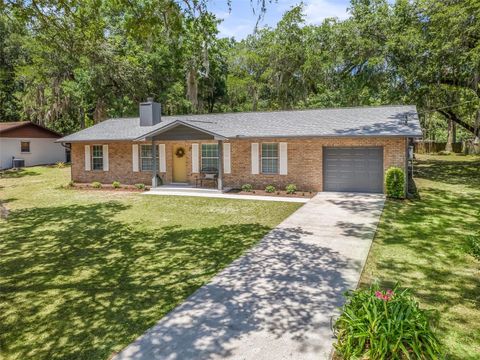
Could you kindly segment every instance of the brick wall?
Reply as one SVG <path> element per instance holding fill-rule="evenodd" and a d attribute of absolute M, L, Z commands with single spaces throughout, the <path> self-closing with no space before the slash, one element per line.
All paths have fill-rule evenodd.
<path fill-rule="evenodd" d="M 261 143 L 263 139 L 231 140 L 231 174 L 224 174 L 224 187 L 239 187 L 243 184 L 250 183 L 258 188 L 264 188 L 267 184 L 272 184 L 282 187 L 289 183 L 295 183 L 299 189 L 306 190 L 323 191 L 322 172 L 323 147 L 379 146 L 384 148 L 384 169 L 394 165 L 405 169 L 406 145 L 405 138 L 366 137 L 344 138 L 328 138 L 268 139 L 268 142 L 288 142 L 288 175 L 281 175 L 251 174 L 251 142 Z M 151 184 L 151 171 L 132 172 L 132 142 L 110 142 L 109 147 L 109 171 L 84 171 L 84 147 L 87 143 L 73 143 L 72 148 L 72 179 L 77 182 L 88 182 L 99 181 L 103 183 L 110 183 L 116 180 L 126 184 L 144 183 Z M 166 146 L 166 154 L 167 172 L 160 174 L 166 184 L 172 182 L 173 150 L 178 144 L 185 148 L 186 156 L 187 175 L 189 182 L 193 184 L 197 175 L 191 172 L 192 168 L 191 149 L 193 143 L 202 143 L 202 141 L 162 141 Z"/>

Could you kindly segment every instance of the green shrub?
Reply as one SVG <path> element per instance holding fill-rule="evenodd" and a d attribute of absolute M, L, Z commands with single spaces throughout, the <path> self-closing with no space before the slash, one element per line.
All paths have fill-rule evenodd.
<path fill-rule="evenodd" d="M 75 186 L 75 182 L 72 180 L 70 180 L 67 185 L 67 187 L 71 187 L 70 188 Z"/>
<path fill-rule="evenodd" d="M 480 235 L 476 235 L 478 236 L 470 236 L 467 240 L 467 252 L 478 260 L 480 261 Z"/>
<path fill-rule="evenodd" d="M 288 184 L 285 189 L 287 194 L 294 194 L 297 190 L 297 188 L 295 184 Z"/>
<path fill-rule="evenodd" d="M 115 188 L 120 188 L 121 186 L 120 182 L 119 181 L 115 181 L 112 183 L 112 187 Z"/>
<path fill-rule="evenodd" d="M 146 187 L 145 184 L 141 183 L 137 183 L 139 184 L 135 184 L 135 187 L 140 190 L 145 190 Z"/>
<path fill-rule="evenodd" d="M 267 185 L 269 186 L 266 186 L 265 191 L 268 193 L 274 193 L 276 190 L 275 186 L 271 185 Z"/>
<path fill-rule="evenodd" d="M 241 189 L 243 190 L 241 191 L 248 192 L 252 192 L 253 190 L 253 186 L 250 184 L 245 184 L 243 185 L 242 185 Z"/>
<path fill-rule="evenodd" d="M 391 167 L 386 171 L 385 182 L 387 196 L 391 198 L 395 198 L 399 199 L 404 197 L 405 189 L 405 178 L 404 171 L 397 167 Z"/>
<path fill-rule="evenodd" d="M 94 182 L 92 182 L 91 186 L 96 189 L 98 189 L 102 188 L 102 184 L 100 182 L 96 181 Z"/>
<path fill-rule="evenodd" d="M 399 290 L 397 285 L 393 290 L 381 291 L 378 284 L 374 284 L 370 288 L 347 292 L 346 296 L 347 300 L 342 313 L 334 325 L 337 341 L 335 347 L 337 354 L 346 359 L 438 359 L 442 352 L 441 345 L 431 327 L 432 311 L 422 310 L 411 294 L 409 290 Z"/>

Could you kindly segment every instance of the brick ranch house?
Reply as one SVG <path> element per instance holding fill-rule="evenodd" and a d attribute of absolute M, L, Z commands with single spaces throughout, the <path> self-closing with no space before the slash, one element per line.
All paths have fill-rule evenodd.
<path fill-rule="evenodd" d="M 140 118 L 110 119 L 58 140 L 71 145 L 72 157 L 72 181 L 87 183 L 95 181 L 106 183 L 117 181 L 126 184 L 142 183 L 154 186 L 161 184 L 184 183 L 195 185 L 198 178 L 214 171 L 219 189 L 238 188 L 247 183 L 251 184 L 256 188 L 263 188 L 270 183 L 280 188 L 292 182 L 300 189 L 307 191 L 339 191 L 384 192 L 384 172 L 393 165 L 406 170 L 409 144 L 412 139 L 423 136 L 421 130 L 415 106 L 385 106 L 287 111 L 168 116 L 161 116 L 160 104 L 151 100 L 140 104 Z"/>

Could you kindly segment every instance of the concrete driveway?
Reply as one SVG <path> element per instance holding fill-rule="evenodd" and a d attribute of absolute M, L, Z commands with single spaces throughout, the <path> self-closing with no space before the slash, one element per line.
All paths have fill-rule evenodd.
<path fill-rule="evenodd" d="M 344 291 L 356 287 L 369 250 L 385 199 L 380 195 L 339 193 L 320 193 L 268 234 L 260 243 L 234 262 L 165 317 L 136 341 L 123 350 L 115 359 L 257 359 L 328 359 L 332 348 L 333 336 L 331 329 L 331 318 L 342 304 Z"/>

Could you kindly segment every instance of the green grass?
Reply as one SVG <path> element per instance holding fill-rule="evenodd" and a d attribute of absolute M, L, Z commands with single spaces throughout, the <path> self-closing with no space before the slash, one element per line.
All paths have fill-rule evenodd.
<path fill-rule="evenodd" d="M 223 268 L 253 245 L 284 218 L 298 208 L 298 204 L 270 202 L 178 197 L 143 196 L 137 193 L 69 190 L 59 187 L 68 183 L 70 168 L 37 167 L 15 172 L 0 173 L 0 200 L 9 210 L 8 219 L 0 221 L 0 359 L 107 359 L 112 353 L 120 350 L 152 325 Z"/>
<path fill-rule="evenodd" d="M 419 194 L 419 199 L 408 201 L 387 201 L 367 263 L 361 279 L 362 285 L 369 285 L 377 278 L 384 286 L 391 286 L 398 280 L 403 286 L 411 288 L 422 307 L 438 310 L 438 320 L 437 331 L 450 359 L 478 359 L 480 352 L 480 263 L 464 251 L 469 237 L 480 232 L 480 157 L 466 156 L 418 156 L 415 166 L 416 184 Z"/>

